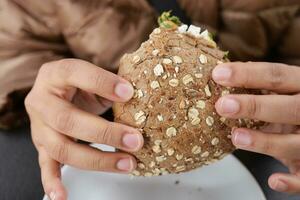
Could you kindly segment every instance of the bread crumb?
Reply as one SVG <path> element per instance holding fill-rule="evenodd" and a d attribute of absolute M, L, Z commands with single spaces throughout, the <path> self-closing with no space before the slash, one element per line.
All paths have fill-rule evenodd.
<path fill-rule="evenodd" d="M 211 93 L 210 89 L 208 85 L 206 85 L 204 89 L 205 91 L 206 96 L 211 97 L 212 94 Z"/>
<path fill-rule="evenodd" d="M 206 64 L 208 62 L 207 57 L 203 54 L 201 54 L 199 58 L 201 64 Z"/>
<path fill-rule="evenodd" d="M 206 151 L 200 155 L 202 156 L 200 157 L 204 158 L 209 156 L 209 152 L 207 151 Z"/>
<path fill-rule="evenodd" d="M 160 85 L 158 81 L 152 81 L 150 85 L 150 86 L 152 89 L 156 89 L 160 87 Z"/>
<path fill-rule="evenodd" d="M 183 156 L 182 154 L 178 154 L 175 156 L 177 160 L 182 160 Z"/>
<path fill-rule="evenodd" d="M 161 33 L 161 29 L 159 28 L 155 28 L 153 32 L 155 34 L 160 34 Z"/>
<path fill-rule="evenodd" d="M 196 107 L 200 109 L 205 109 L 206 105 L 205 101 L 201 100 L 198 100 L 196 103 Z"/>
<path fill-rule="evenodd" d="M 160 146 L 156 145 L 155 144 L 152 148 L 153 152 L 158 153 L 162 152 L 161 151 L 161 150 Z"/>
<path fill-rule="evenodd" d="M 191 75 L 189 74 L 185 75 L 182 79 L 183 83 L 186 85 L 187 85 L 192 82 L 194 82 L 194 81 Z"/>
<path fill-rule="evenodd" d="M 157 56 L 158 55 L 160 51 L 157 49 L 156 49 L 152 51 L 152 54 L 153 56 Z"/>
<path fill-rule="evenodd" d="M 157 117 L 158 121 L 162 122 L 164 119 L 162 115 L 161 114 L 157 115 Z"/>
<path fill-rule="evenodd" d="M 197 79 L 203 78 L 203 74 L 199 73 L 196 73 L 195 76 Z"/>
<path fill-rule="evenodd" d="M 195 154 L 200 154 L 201 152 L 201 147 L 196 145 L 192 148 L 192 153 Z"/>
<path fill-rule="evenodd" d="M 145 112 L 144 111 L 140 111 L 136 113 L 135 112 L 134 118 L 136 122 L 136 124 L 141 125 L 144 121 L 145 123 L 146 117 Z"/>
<path fill-rule="evenodd" d="M 171 148 L 167 150 L 167 154 L 170 156 L 172 156 L 175 152 L 176 151 L 172 148 Z"/>
<path fill-rule="evenodd" d="M 215 137 L 215 138 L 212 139 L 211 144 L 215 146 L 215 145 L 219 144 L 219 139 Z"/>
<path fill-rule="evenodd" d="M 157 64 L 154 68 L 153 71 L 155 75 L 156 76 L 160 76 L 164 73 L 164 69 L 162 65 L 161 64 Z"/>
<path fill-rule="evenodd" d="M 206 123 L 208 126 L 212 126 L 214 123 L 214 118 L 210 116 L 209 115 L 206 119 Z"/>
<path fill-rule="evenodd" d="M 172 137 L 176 136 L 177 132 L 176 128 L 172 127 L 170 127 L 166 130 L 166 134 L 168 137 Z"/>
<path fill-rule="evenodd" d="M 140 62 L 141 58 L 137 55 L 135 56 L 134 56 L 132 60 L 134 62 L 132 63 L 138 64 L 136 63 Z"/>
<path fill-rule="evenodd" d="M 167 58 L 163 59 L 162 63 L 166 65 L 171 65 L 172 64 L 172 60 Z"/>
<path fill-rule="evenodd" d="M 183 62 L 182 58 L 178 56 L 174 56 L 173 59 L 173 60 L 175 64 L 179 64 L 183 63 Z"/>

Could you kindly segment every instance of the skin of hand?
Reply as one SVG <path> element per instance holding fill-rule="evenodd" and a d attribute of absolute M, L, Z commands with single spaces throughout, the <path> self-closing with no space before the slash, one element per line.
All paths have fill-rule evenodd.
<path fill-rule="evenodd" d="M 140 132 L 134 128 L 121 124 L 108 121 L 98 116 L 110 108 L 113 102 L 125 102 L 132 98 L 134 91 L 133 87 L 129 82 L 114 74 L 85 61 L 74 59 L 66 59 L 44 64 L 39 71 L 36 81 L 31 91 L 25 99 L 25 106 L 30 118 L 32 139 L 39 155 L 39 160 L 42 182 L 45 192 L 51 200 L 67 200 L 67 193 L 60 179 L 60 165 L 67 164 L 81 169 L 123 173 L 128 173 L 135 169 L 136 165 L 136 159 L 129 153 L 137 151 L 143 146 L 143 138 Z M 92 143 L 106 144 L 117 148 L 123 150 L 122 152 L 104 152 L 85 144 L 80 144 L 75 141 L 80 140 Z"/>
<path fill-rule="evenodd" d="M 270 176 L 268 182 L 270 187 L 275 190 L 280 192 L 295 193 L 300 193 L 300 96 L 300 67 L 276 63 L 252 62 L 243 63 L 239 62 L 227 63 L 218 65 L 213 71 L 212 75 L 215 82 L 224 86 L 262 89 L 272 91 L 270 94 L 260 95 L 229 95 L 221 97 L 217 102 L 215 106 L 218 114 L 227 118 L 248 118 L 260 120 L 268 123 L 268 125 L 260 130 L 254 130 L 243 128 L 235 128 L 232 132 L 232 142 L 237 148 L 264 154 L 269 155 L 279 160 L 289 168 L 290 173 L 275 173 Z"/>

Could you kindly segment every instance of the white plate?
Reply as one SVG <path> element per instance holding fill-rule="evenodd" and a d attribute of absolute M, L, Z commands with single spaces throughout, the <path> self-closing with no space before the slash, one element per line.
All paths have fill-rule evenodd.
<path fill-rule="evenodd" d="M 266 199 L 261 189 L 253 177 L 243 165 L 233 156 L 229 155 L 224 159 L 216 163 L 190 172 L 177 175 L 169 175 L 158 177 L 153 177 L 149 178 L 139 177 L 131 178 L 127 175 L 112 174 L 79 170 L 66 165 L 62 170 L 63 181 L 68 190 L 69 196 L 68 200 L 242 200 L 266 200 Z"/>

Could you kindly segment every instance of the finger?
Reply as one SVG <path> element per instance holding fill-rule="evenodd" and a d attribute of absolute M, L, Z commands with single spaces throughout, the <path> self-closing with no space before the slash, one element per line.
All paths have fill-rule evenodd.
<path fill-rule="evenodd" d="M 237 148 L 268 155 L 275 157 L 279 157 L 289 159 L 293 159 L 299 157 L 298 153 L 300 150 L 300 136 L 295 134 L 287 134 L 283 135 L 279 134 L 264 133 L 256 130 L 247 129 L 243 128 L 237 128 L 232 131 L 232 142 Z"/>
<path fill-rule="evenodd" d="M 66 190 L 63 185 L 61 179 L 60 168 L 60 164 L 56 161 L 52 159 L 48 156 L 46 151 L 42 148 L 39 148 L 39 162 L 41 170 L 41 176 L 43 187 L 45 191 L 45 194 L 52 200 L 67 200 L 67 194 Z"/>
<path fill-rule="evenodd" d="M 52 158 L 60 163 L 70 165 L 81 169 L 90 170 L 103 171 L 107 172 L 128 173 L 134 170 L 136 166 L 136 161 L 134 157 L 128 154 L 120 152 L 103 152 L 87 145 L 83 144 L 76 143 L 65 136 L 55 131 L 50 128 L 45 128 L 44 132 L 43 139 L 45 149 L 50 156 Z"/>
<path fill-rule="evenodd" d="M 248 62 L 244 63 L 240 62 L 235 62 L 231 63 L 226 63 L 218 65 L 213 71 L 212 75 L 214 80 L 218 83 L 225 86 L 236 87 L 254 88 L 271 90 L 279 92 L 300 92 L 299 78 L 300 80 L 300 71 L 299 67 L 294 66 L 290 66 L 283 64 L 274 63 L 256 62 Z"/>
<path fill-rule="evenodd" d="M 111 122 L 97 116 L 81 110 L 72 105 L 71 103 L 63 100 L 53 95 L 51 96 L 47 95 L 47 101 L 40 101 L 35 103 L 35 108 L 38 110 L 41 120 L 56 131 L 77 139 L 94 143 L 105 144 L 121 149 L 125 151 L 135 152 L 142 148 L 143 144 L 143 136 L 137 129 L 118 123 Z"/>
<path fill-rule="evenodd" d="M 216 103 L 216 109 L 219 114 L 226 117 L 231 118 L 248 118 L 260 120 L 267 122 L 278 123 L 294 124 L 295 125 L 300 124 L 300 96 L 274 95 L 228 95 L 220 98 Z"/>
<path fill-rule="evenodd" d="M 84 92 L 86 91 L 79 90 L 74 97 L 72 102 L 79 108 L 90 113 L 97 114 L 95 115 L 100 115 L 107 111 L 111 107 L 113 103 L 110 101 L 106 99 L 101 97 L 97 97 L 96 95 L 90 93 Z"/>
<path fill-rule="evenodd" d="M 293 160 L 289 160 L 288 165 L 287 165 L 291 174 L 294 174 L 298 176 L 300 175 L 300 161 L 299 159 L 295 159 Z"/>
<path fill-rule="evenodd" d="M 276 173 L 271 176 L 268 181 L 269 185 L 272 189 L 277 191 L 280 192 L 285 192 L 295 194 L 297 193 L 298 195 L 300 192 L 300 177 L 290 174 Z"/>
<path fill-rule="evenodd" d="M 284 134 L 297 133 L 297 126 L 285 124 L 271 123 L 270 124 L 266 124 L 266 125 L 260 128 L 260 130 L 266 132 L 279 133 Z"/>
<path fill-rule="evenodd" d="M 47 80 L 48 85 L 57 88 L 66 88 L 73 87 L 81 89 L 90 93 L 96 94 L 110 100 L 114 101 L 123 102 L 131 99 L 134 93 L 134 89 L 130 83 L 124 79 L 114 74 L 92 64 L 81 60 L 73 59 L 63 59 L 65 60 L 56 61 L 45 64 L 41 67 L 39 75 L 37 81 L 45 82 L 43 81 Z M 57 90 L 51 90 L 54 92 Z"/>

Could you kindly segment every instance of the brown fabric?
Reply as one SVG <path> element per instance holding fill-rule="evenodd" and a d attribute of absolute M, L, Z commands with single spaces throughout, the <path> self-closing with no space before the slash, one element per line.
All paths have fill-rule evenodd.
<path fill-rule="evenodd" d="M 141 42 L 146 40 L 150 32 L 156 24 L 156 13 L 146 0 L 49 0 L 45 1 L 27 0 L 0 0 L 0 126 L 10 127 L 14 124 L 5 122 L 8 114 L 21 121 L 19 114 L 11 109 L 7 109 L 8 104 L 16 105 L 17 100 L 8 96 L 14 92 L 26 96 L 25 88 L 30 88 L 41 65 L 46 62 L 71 56 L 87 60 L 112 71 L 116 71 L 120 57 L 126 52 L 132 52 L 137 49 Z M 195 24 L 208 28 L 216 34 L 219 45 L 224 49 L 230 51 L 230 59 L 235 60 L 260 60 L 277 61 L 300 65 L 300 42 L 299 38 L 300 26 L 300 0 L 178 0 L 178 2 Z"/>
<path fill-rule="evenodd" d="M 121 0 L 116 1 L 104 0 L 99 1 L 93 0 L 84 1 L 80 0 L 69 0 L 65 1 L 59 1 L 58 14 L 63 33 L 70 48 L 76 57 L 90 61 L 102 67 L 116 72 L 120 57 L 126 52 L 131 52 L 137 49 L 141 42 L 147 39 L 149 32 L 154 29 L 156 17 L 153 10 L 145 0 Z M 76 15 L 73 14 L 75 10 Z"/>
<path fill-rule="evenodd" d="M 264 60 L 277 62 L 277 61 L 300 65 L 299 59 L 300 49 L 300 41 L 298 36 L 300 29 L 300 0 L 218 0 L 178 0 L 187 13 L 195 24 L 207 24 L 211 30 L 215 30 L 219 44 L 222 48 L 230 51 L 230 58 L 233 60 L 240 60 L 244 61 L 253 60 Z M 206 16 L 202 16 L 205 12 Z"/>

